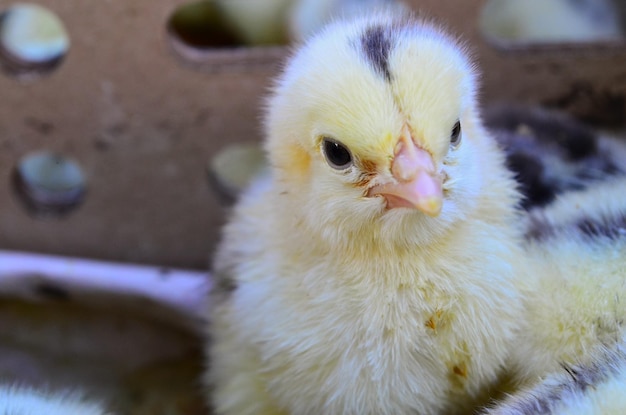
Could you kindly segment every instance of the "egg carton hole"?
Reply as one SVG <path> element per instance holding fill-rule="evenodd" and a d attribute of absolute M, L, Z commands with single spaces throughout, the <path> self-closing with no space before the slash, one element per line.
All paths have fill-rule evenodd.
<path fill-rule="evenodd" d="M 167 29 L 175 48 L 187 48 L 203 50 L 235 48 L 249 46 L 275 46 L 287 44 L 287 38 L 282 28 L 268 26 L 262 30 L 247 30 L 236 23 L 234 19 L 229 18 L 229 8 L 224 6 L 223 2 L 207 0 L 202 1 L 186 3 L 175 9 L 167 23 Z"/>
<path fill-rule="evenodd" d="M 12 184 L 14 192 L 18 199 L 26 209 L 28 213 L 37 218 L 59 218 L 65 216 L 80 206 L 84 200 L 86 192 L 86 180 L 82 168 L 75 160 L 61 155 L 48 152 L 37 152 L 29 154 L 22 158 L 12 173 Z"/>
<path fill-rule="evenodd" d="M 5 73 L 19 79 L 35 79 L 51 73 L 61 64 L 69 49 L 69 37 L 65 28 L 58 16 L 48 9 L 39 5 L 23 3 L 11 6 L 0 13 L 0 66 Z"/>
<path fill-rule="evenodd" d="M 181 6 L 176 9 L 168 20 L 167 25 L 168 33 L 178 42 L 187 47 L 202 49 L 235 47 L 243 44 L 243 40 L 238 37 L 235 31 L 224 22 L 213 2 L 209 1 L 199 1 L 201 2 L 188 3 Z"/>

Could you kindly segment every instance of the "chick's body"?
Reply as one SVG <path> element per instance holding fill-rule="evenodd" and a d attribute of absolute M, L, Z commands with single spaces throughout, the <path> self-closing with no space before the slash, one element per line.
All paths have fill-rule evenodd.
<path fill-rule="evenodd" d="M 530 388 L 524 389 L 506 399 L 498 405 L 486 411 L 484 415 L 532 415 L 536 414 L 581 415 L 622 414 L 626 412 L 626 358 L 626 336 L 622 336 L 615 345 L 598 347 L 587 355 L 584 363 L 571 364 L 563 363 L 559 369 L 542 378 L 541 382 Z"/>
<path fill-rule="evenodd" d="M 518 194 L 494 142 L 481 126 L 474 98 L 475 76 L 461 48 L 440 30 L 422 22 L 396 19 L 385 14 L 330 26 L 304 46 L 290 61 L 269 102 L 266 146 L 272 169 L 243 195 L 225 232 L 215 263 L 216 282 L 211 303 L 208 383 L 214 387 L 212 401 L 219 414 L 429 414 L 466 409 L 485 387 L 497 382 L 517 331 L 522 298 L 517 272 L 521 272 L 516 206 Z"/>
<path fill-rule="evenodd" d="M 599 350 L 612 346 L 625 335 L 626 305 L 623 300 L 626 293 L 626 180 L 623 176 L 610 179 L 584 190 L 565 193 L 545 208 L 532 210 L 529 215 L 528 241 L 526 251 L 537 272 L 530 272 L 529 277 L 535 286 L 528 298 L 525 318 L 530 326 L 524 331 L 512 357 L 513 366 L 519 367 L 518 376 L 533 381 L 549 373 L 558 371 L 563 364 L 570 365 L 589 362 Z"/>

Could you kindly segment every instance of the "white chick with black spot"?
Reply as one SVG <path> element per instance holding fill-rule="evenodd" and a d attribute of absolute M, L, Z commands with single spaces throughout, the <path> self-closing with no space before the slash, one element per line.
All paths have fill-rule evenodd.
<path fill-rule="evenodd" d="M 207 390 L 217 415 L 324 414 L 415 414 L 466 413 L 488 388 L 498 383 L 519 330 L 524 294 L 522 239 L 516 185 L 495 142 L 481 124 L 476 100 L 477 74 L 462 45 L 439 28 L 423 21 L 381 13 L 348 22 L 335 22 L 319 33 L 296 52 L 279 78 L 267 104 L 265 148 L 272 168 L 243 194 L 225 231 L 213 265 L 216 278 L 209 309 Z"/>

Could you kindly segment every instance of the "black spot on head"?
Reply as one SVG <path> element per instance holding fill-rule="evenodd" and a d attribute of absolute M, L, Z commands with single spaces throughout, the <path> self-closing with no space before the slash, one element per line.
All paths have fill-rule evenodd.
<path fill-rule="evenodd" d="M 391 47 L 391 42 L 388 35 L 383 27 L 379 26 L 373 26 L 366 30 L 361 39 L 361 45 L 366 57 L 378 73 L 380 73 L 387 81 L 391 81 L 391 75 L 388 63 L 389 54 Z"/>

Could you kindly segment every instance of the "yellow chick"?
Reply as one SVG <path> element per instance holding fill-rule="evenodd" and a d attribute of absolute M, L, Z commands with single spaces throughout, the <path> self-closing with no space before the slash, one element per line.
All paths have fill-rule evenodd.
<path fill-rule="evenodd" d="M 548 373 L 558 371 L 562 364 L 573 364 L 588 359 L 598 348 L 613 344 L 624 334 L 623 323 L 626 319 L 626 215 L 626 178 L 622 177 L 609 179 L 583 191 L 561 194 L 558 199 L 546 208 L 534 210 L 529 213 L 527 255 L 535 271 L 528 274 L 529 282 L 536 284 L 525 313 L 528 324 L 515 348 L 514 356 L 520 377 L 532 382 Z"/>
<path fill-rule="evenodd" d="M 486 3 L 480 19 L 480 25 L 483 33 L 498 40 L 505 42 L 586 42 L 620 39 L 623 35 L 615 2 L 607 0 L 491 0 Z"/>
<path fill-rule="evenodd" d="M 550 375 L 537 386 L 520 392 L 510 397 L 499 405 L 485 412 L 485 415 L 531 415 L 540 414 L 549 415 L 553 414 L 566 415 L 609 415 L 626 413 L 626 355 L 626 338 L 622 338 L 620 342 L 614 347 L 604 347 L 588 364 L 580 364 L 575 366 L 563 365 L 562 369 Z"/>
<path fill-rule="evenodd" d="M 253 45 L 266 45 L 286 43 L 287 39 L 287 27 L 286 18 L 288 11 L 294 0 L 215 0 L 218 9 L 222 14 L 226 22 L 233 28 L 246 44 Z"/>
<path fill-rule="evenodd" d="M 207 387 L 217 414 L 357 414 L 362 415 L 464 413 L 485 389 L 498 381 L 518 330 L 523 300 L 519 275 L 523 266 L 516 185 L 504 165 L 504 157 L 481 123 L 475 98 L 477 76 L 461 45 L 437 27 L 421 21 L 382 13 L 348 22 L 336 22 L 312 38 L 289 61 L 268 102 L 265 145 L 271 167 L 269 173 L 252 184 L 242 196 L 226 229 L 214 263 L 215 282 L 209 311 Z"/>
<path fill-rule="evenodd" d="M 29 387 L 9 385 L 0 385 L 0 413 L 4 415 L 105 415 L 112 415 L 98 404 L 93 402 L 88 401 L 79 393 L 75 392 L 51 393 Z"/>

